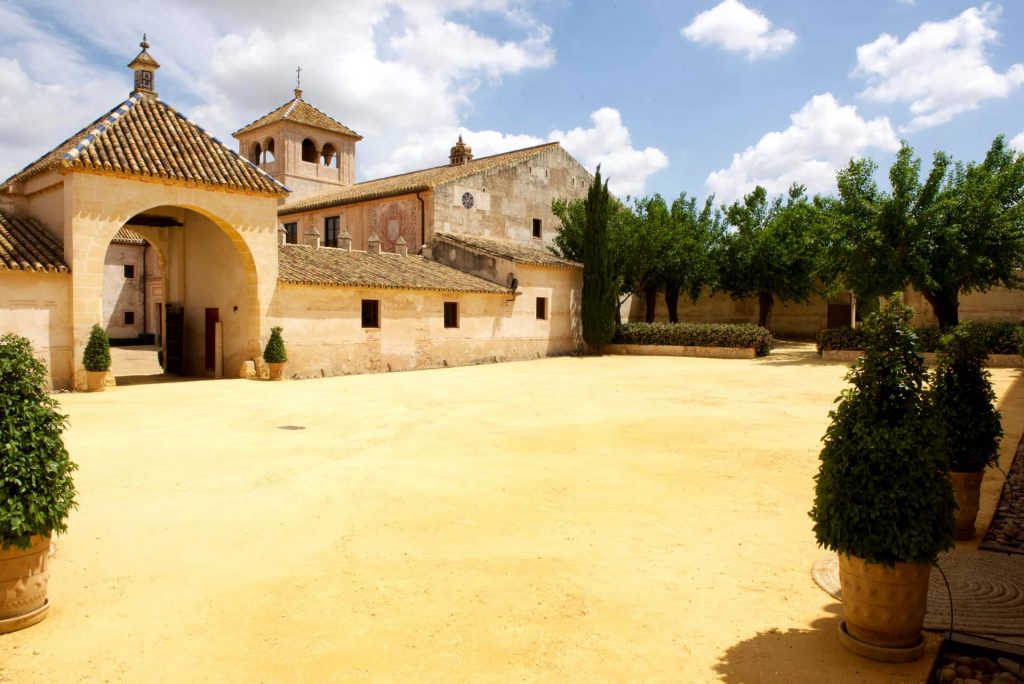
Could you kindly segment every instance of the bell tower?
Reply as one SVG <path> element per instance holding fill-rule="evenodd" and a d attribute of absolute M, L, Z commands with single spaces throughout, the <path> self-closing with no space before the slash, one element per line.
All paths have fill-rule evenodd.
<path fill-rule="evenodd" d="M 460 133 L 457 143 L 450 149 L 450 165 L 460 165 L 472 160 L 473 158 L 472 148 L 464 143 Z"/>
<path fill-rule="evenodd" d="M 141 94 L 154 97 L 158 97 L 155 87 L 155 71 L 161 67 L 147 51 L 149 46 L 145 33 L 139 45 L 143 49 L 127 66 L 134 71 L 134 88 L 131 95 Z"/>

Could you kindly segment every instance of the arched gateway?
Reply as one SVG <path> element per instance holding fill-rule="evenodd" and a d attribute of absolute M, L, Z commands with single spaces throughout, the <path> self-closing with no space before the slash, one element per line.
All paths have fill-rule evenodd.
<path fill-rule="evenodd" d="M 168 309 L 179 308 L 185 315 L 181 372 L 187 375 L 206 375 L 210 360 L 207 328 L 212 316 L 217 325 L 216 358 L 225 375 L 236 377 L 242 362 L 259 356 L 261 332 L 277 280 L 277 203 L 288 191 L 284 186 L 217 140 L 158 98 L 155 88 L 156 61 L 148 54 L 145 39 L 140 54 L 128 65 L 135 73 L 135 88 L 127 100 L 0 185 L 0 211 L 6 216 L 34 216 L 53 240 L 49 260 L 58 264 L 40 263 L 39 272 L 62 273 L 62 282 L 52 281 L 55 316 L 67 330 L 47 331 L 49 352 L 54 386 L 83 387 L 82 353 L 92 324 L 101 323 L 104 257 L 112 238 L 127 224 L 159 249 L 166 265 L 165 297 Z M 68 310 L 59 312 L 64 295 Z"/>

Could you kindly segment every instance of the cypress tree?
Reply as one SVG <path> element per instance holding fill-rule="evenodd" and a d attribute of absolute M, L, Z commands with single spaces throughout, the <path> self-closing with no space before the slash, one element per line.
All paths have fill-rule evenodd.
<path fill-rule="evenodd" d="M 610 342 L 615 333 L 616 283 L 612 276 L 608 234 L 609 196 L 606 180 L 602 185 L 600 170 L 598 166 L 584 205 L 586 217 L 582 253 L 584 266 L 581 311 L 583 339 L 590 347 L 596 350 Z"/>

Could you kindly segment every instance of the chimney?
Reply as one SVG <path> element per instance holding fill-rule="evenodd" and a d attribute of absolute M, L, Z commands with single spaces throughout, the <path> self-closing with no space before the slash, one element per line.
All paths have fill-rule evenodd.
<path fill-rule="evenodd" d="M 403 236 L 399 236 L 399 237 L 395 243 L 395 251 L 398 255 L 403 257 L 408 256 L 408 251 L 407 242 Z"/>
<path fill-rule="evenodd" d="M 433 259 L 432 250 L 432 245 L 429 243 L 425 243 L 421 248 L 421 255 L 424 259 L 431 260 Z"/>
<path fill-rule="evenodd" d="M 285 245 L 287 241 L 287 231 L 280 225 L 277 231 L 278 243 L 280 245 Z"/>
<path fill-rule="evenodd" d="M 352 240 L 351 236 L 347 230 L 343 230 L 339 238 L 338 244 L 339 248 L 345 251 L 351 251 Z"/>
<path fill-rule="evenodd" d="M 367 250 L 366 250 L 368 254 L 380 254 L 380 239 L 376 233 L 368 237 L 367 244 Z"/>
<path fill-rule="evenodd" d="M 319 248 L 321 244 L 321 237 L 319 232 L 316 228 L 310 227 L 305 233 L 305 242 L 306 244 L 315 248 Z"/>

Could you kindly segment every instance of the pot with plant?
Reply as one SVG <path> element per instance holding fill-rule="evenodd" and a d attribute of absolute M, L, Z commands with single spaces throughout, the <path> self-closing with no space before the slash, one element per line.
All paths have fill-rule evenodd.
<path fill-rule="evenodd" d="M 269 367 L 269 376 L 270 380 L 283 380 L 283 369 L 284 365 L 287 361 L 287 355 L 282 335 L 283 327 L 276 326 L 271 329 L 271 334 L 263 353 L 263 358 Z"/>
<path fill-rule="evenodd" d="M 91 329 L 89 338 L 83 356 L 83 362 L 87 375 L 87 389 L 91 392 L 104 390 L 107 376 L 111 363 L 109 339 L 103 328 L 95 323 Z"/>
<path fill-rule="evenodd" d="M 972 539 L 979 506 L 980 488 L 985 469 L 997 463 L 1002 432 L 1000 414 L 994 405 L 995 395 L 990 382 L 991 375 L 984 365 L 988 355 L 985 341 L 966 320 L 940 339 L 935 372 L 929 397 L 935 417 L 939 451 L 946 461 L 950 474 L 958 507 L 955 532 L 956 539 Z"/>
<path fill-rule="evenodd" d="M 824 440 L 811 515 L 818 544 L 838 553 L 844 620 L 839 624 L 841 641 L 847 648 L 870 658 L 893 661 L 917 659 L 924 648 L 921 633 L 925 613 L 930 570 L 939 553 L 952 547 L 954 499 L 943 456 L 936 451 L 934 431 L 924 387 L 926 374 L 922 356 L 915 350 L 915 337 L 908 325 L 912 312 L 895 296 L 883 309 L 869 317 L 864 326 L 866 338 L 864 354 L 846 376 L 851 385 L 840 395 Z"/>
<path fill-rule="evenodd" d="M 44 363 L 33 356 L 30 342 L 25 338 L 9 333 L 0 337 L 0 634 L 22 629 L 42 620 L 47 612 L 48 555 L 51 534 L 65 532 L 67 516 L 76 505 L 74 487 L 71 474 L 77 467 L 70 459 L 61 437 L 67 418 L 59 412 L 57 403 L 46 391 L 47 370 Z"/>

